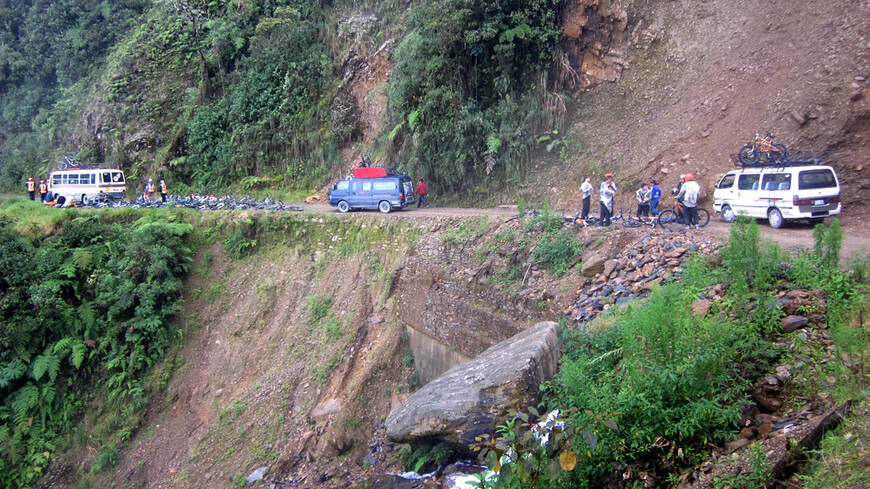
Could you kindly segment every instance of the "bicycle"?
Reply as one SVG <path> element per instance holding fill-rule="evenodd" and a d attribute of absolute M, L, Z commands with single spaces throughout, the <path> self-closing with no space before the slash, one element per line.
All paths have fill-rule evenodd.
<path fill-rule="evenodd" d="M 64 155 L 62 159 L 56 162 L 56 169 L 60 171 L 65 170 L 69 168 L 79 168 L 79 164 L 77 160 L 75 155 L 72 156 Z"/>
<path fill-rule="evenodd" d="M 684 228 L 686 225 L 684 217 L 683 206 L 680 202 L 676 202 L 673 208 L 662 211 L 657 218 L 658 225 L 669 231 L 678 231 Z M 698 223 L 698 227 L 704 227 L 710 222 L 710 215 L 709 211 L 701 207 L 697 207 Z"/>
<path fill-rule="evenodd" d="M 756 132 L 754 140 L 740 149 L 737 156 L 739 161 L 744 165 L 755 165 L 761 163 L 784 163 L 788 158 L 788 149 L 783 143 L 771 143 L 774 136 L 771 132 L 767 132 L 765 137 L 761 137 L 759 132 Z"/>

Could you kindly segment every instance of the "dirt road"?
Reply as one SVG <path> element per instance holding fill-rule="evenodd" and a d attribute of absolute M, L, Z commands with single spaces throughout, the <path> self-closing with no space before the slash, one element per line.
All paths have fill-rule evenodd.
<path fill-rule="evenodd" d="M 502 206 L 490 209 L 441 207 L 419 208 L 411 207 L 399 212 L 393 212 L 385 216 L 375 211 L 361 211 L 349 213 L 348 216 L 368 215 L 381 217 L 414 219 L 430 218 L 486 216 L 507 219 L 518 214 L 517 206 Z M 776 242 L 784 249 L 813 248 L 813 227 L 803 223 L 787 223 L 783 228 L 777 229 L 771 228 L 765 220 L 759 220 L 763 239 Z M 846 234 L 842 246 L 841 257 L 846 260 L 852 259 L 857 254 L 870 255 L 870 226 L 857 218 L 842 215 L 840 221 Z M 714 214 L 706 227 L 698 230 L 690 231 L 707 237 L 728 238 L 731 225 L 720 220 Z M 303 204 L 304 211 L 316 213 L 338 213 L 335 208 L 325 204 Z M 653 232 L 664 232 L 659 229 Z"/>

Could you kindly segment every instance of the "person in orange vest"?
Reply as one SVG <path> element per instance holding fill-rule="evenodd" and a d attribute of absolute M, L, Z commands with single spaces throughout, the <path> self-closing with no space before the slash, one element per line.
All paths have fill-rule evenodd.
<path fill-rule="evenodd" d="M 32 178 L 28 178 L 27 182 L 26 183 L 27 187 L 27 191 L 29 195 L 30 200 L 35 200 L 35 183 Z"/>
<path fill-rule="evenodd" d="M 41 202 L 45 203 L 46 196 L 48 191 L 47 189 L 47 185 L 45 181 L 46 180 L 40 180 L 39 187 L 39 191 L 41 198 Z"/>
<path fill-rule="evenodd" d="M 415 191 L 419 199 L 417 205 L 418 209 L 421 205 L 421 204 L 428 208 L 428 204 L 426 200 L 427 188 L 425 184 L 423 179 L 420 179 L 419 183 Z"/>
<path fill-rule="evenodd" d="M 154 201 L 155 187 L 153 181 L 149 178 L 147 185 L 148 200 L 152 202 Z"/>
<path fill-rule="evenodd" d="M 164 180 L 160 180 L 160 189 L 162 200 L 165 204 L 167 197 L 167 185 L 166 185 Z"/>

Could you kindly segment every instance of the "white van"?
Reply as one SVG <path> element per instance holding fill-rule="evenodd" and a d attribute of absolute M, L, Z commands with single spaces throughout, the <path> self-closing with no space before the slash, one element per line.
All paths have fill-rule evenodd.
<path fill-rule="evenodd" d="M 768 219 L 772 228 L 780 228 L 785 220 L 807 219 L 812 223 L 819 223 L 826 217 L 841 213 L 839 182 L 833 168 L 827 166 L 802 164 L 793 166 L 746 167 L 729 172 L 718 183 L 713 195 L 714 199 L 713 207 L 727 223 L 734 221 L 738 215 L 744 214 L 751 217 Z"/>
<path fill-rule="evenodd" d="M 126 185 L 123 171 L 112 169 L 71 169 L 60 171 L 50 172 L 48 180 L 48 189 L 51 193 L 65 196 L 69 199 L 87 205 L 89 201 L 107 199 L 120 200 L 126 196 Z"/>

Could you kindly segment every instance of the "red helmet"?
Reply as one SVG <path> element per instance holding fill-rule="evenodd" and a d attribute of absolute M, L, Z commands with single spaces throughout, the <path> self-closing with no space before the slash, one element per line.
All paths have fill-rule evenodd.
<path fill-rule="evenodd" d="M 691 181 L 694 179 L 694 175 L 691 173 L 687 173 L 685 176 L 685 180 L 687 181 Z"/>

